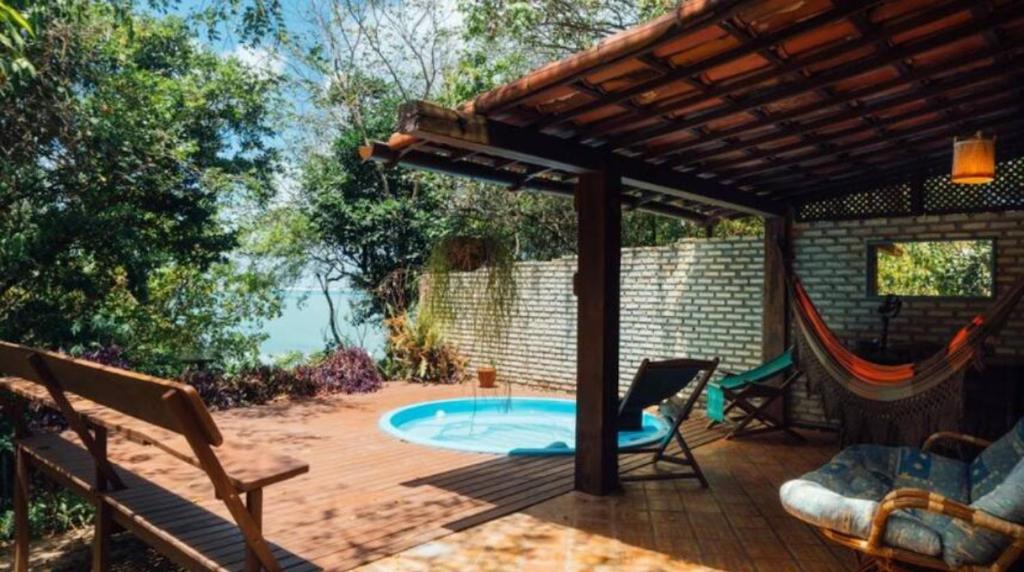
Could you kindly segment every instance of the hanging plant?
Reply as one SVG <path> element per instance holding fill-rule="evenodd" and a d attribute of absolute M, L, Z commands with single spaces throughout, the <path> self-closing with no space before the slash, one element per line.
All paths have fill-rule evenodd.
<path fill-rule="evenodd" d="M 453 297 L 456 288 L 463 285 L 460 280 L 453 284 L 454 273 L 482 272 L 483 276 L 474 282 L 473 299 L 475 310 L 471 315 L 473 332 L 477 339 L 489 347 L 502 348 L 506 340 L 518 295 L 515 272 L 515 254 L 509 240 L 501 236 L 450 236 L 439 241 L 433 249 L 426 268 L 427 281 L 424 285 L 424 309 L 440 324 L 446 327 L 465 316 L 456 316 L 457 302 Z M 486 373 L 481 377 L 493 379 L 493 373 Z"/>

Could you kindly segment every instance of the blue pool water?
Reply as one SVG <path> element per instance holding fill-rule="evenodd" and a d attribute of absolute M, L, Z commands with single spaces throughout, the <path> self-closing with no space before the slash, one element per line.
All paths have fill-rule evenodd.
<path fill-rule="evenodd" d="M 382 430 L 400 439 L 417 444 L 457 450 L 510 455 L 536 454 L 570 454 L 574 451 L 576 406 L 575 401 L 564 399 L 517 397 L 510 398 L 469 398 L 424 402 L 390 411 L 381 417 L 379 425 Z M 619 433 L 619 448 L 631 448 L 656 442 L 665 436 L 670 428 L 664 420 L 645 411 L 642 429 L 637 431 L 623 431 Z"/>

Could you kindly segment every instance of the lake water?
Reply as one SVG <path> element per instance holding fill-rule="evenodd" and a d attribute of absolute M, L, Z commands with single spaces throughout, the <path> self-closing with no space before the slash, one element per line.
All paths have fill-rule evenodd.
<path fill-rule="evenodd" d="M 260 347 L 265 360 L 270 360 L 287 352 L 299 351 L 306 354 L 323 350 L 330 337 L 328 322 L 329 309 L 322 293 L 317 290 L 289 290 L 285 295 L 285 303 L 282 316 L 264 324 L 264 330 L 269 336 Z M 350 291 L 337 291 L 332 296 L 338 317 L 339 329 L 345 343 L 363 347 L 378 359 L 383 356 L 385 337 L 381 327 L 355 326 L 351 323 L 350 302 L 357 294 Z"/>

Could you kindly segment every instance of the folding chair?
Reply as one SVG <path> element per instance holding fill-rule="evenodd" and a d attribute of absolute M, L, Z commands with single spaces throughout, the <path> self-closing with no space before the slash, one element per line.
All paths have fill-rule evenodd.
<path fill-rule="evenodd" d="M 722 379 L 708 383 L 708 415 L 711 420 L 708 429 L 720 423 L 730 423 L 733 427 L 725 439 L 779 430 L 803 440 L 802 436 L 789 428 L 785 422 L 768 411 L 772 403 L 785 395 L 789 387 L 800 375 L 793 358 L 793 349 L 791 348 L 775 358 L 755 368 L 742 373 L 727 373 Z M 752 429 L 746 427 L 756 419 L 763 426 Z M 753 399 L 760 399 L 760 403 L 753 403 Z"/>
<path fill-rule="evenodd" d="M 674 412 L 669 406 L 658 412 L 670 422 L 671 429 L 655 447 L 625 449 L 622 453 L 653 453 L 653 463 L 665 462 L 690 467 L 690 471 L 673 471 L 642 475 L 623 475 L 620 480 L 633 481 L 695 478 L 707 489 L 708 484 L 680 430 L 680 426 L 689 416 L 699 397 L 717 367 L 719 360 L 683 359 L 656 361 L 643 360 L 633 381 L 620 403 L 618 418 L 619 430 L 628 430 L 641 428 L 644 409 L 661 403 L 677 394 L 696 380 L 696 385 L 683 406 Z M 682 455 L 670 455 L 665 452 L 674 439 L 679 445 Z"/>

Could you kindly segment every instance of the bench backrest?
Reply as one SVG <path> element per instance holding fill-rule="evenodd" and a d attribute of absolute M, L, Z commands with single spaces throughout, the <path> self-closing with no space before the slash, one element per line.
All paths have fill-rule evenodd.
<path fill-rule="evenodd" d="M 195 389 L 188 385 L 99 364 L 54 353 L 0 341 L 0 376 L 17 377 L 47 386 L 45 376 L 50 377 L 62 390 L 133 418 L 183 435 L 189 428 L 194 435 L 197 431 L 209 445 L 217 446 L 222 443 L 223 437 Z M 190 419 L 183 419 L 175 414 L 166 398 L 176 393 L 181 397 L 180 401 L 186 404 Z"/>

